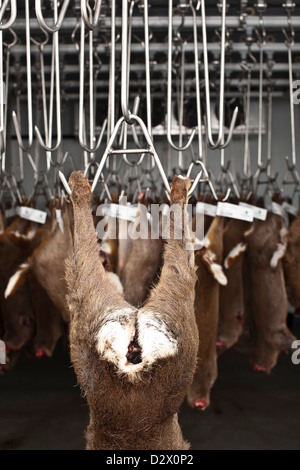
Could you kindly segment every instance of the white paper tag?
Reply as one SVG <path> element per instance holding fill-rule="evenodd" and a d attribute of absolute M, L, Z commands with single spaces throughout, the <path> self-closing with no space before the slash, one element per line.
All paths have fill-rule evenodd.
<path fill-rule="evenodd" d="M 46 222 L 47 214 L 47 212 L 27 207 L 21 206 L 23 207 L 17 207 L 17 214 L 24 219 L 43 224 Z"/>
<path fill-rule="evenodd" d="M 64 223 L 62 218 L 61 211 L 60 209 L 55 209 L 56 213 L 56 216 L 57 222 L 62 233 L 64 233 Z"/>
<path fill-rule="evenodd" d="M 5 211 L 5 217 L 8 218 L 15 216 L 17 213 L 17 208 L 15 207 L 10 209 L 9 209 Z"/>
<path fill-rule="evenodd" d="M 217 207 L 217 211 L 216 215 L 221 216 L 232 218 L 240 220 L 244 220 L 250 222 L 254 221 L 253 220 L 253 210 L 248 208 L 233 204 L 224 202 L 218 202 Z"/>
<path fill-rule="evenodd" d="M 99 213 L 99 215 L 101 215 L 110 217 L 115 218 L 119 218 L 123 220 L 131 221 L 135 221 L 138 210 L 137 206 L 133 206 L 113 204 L 104 204 L 100 206 Z"/>
<path fill-rule="evenodd" d="M 267 210 L 263 208 L 251 205 L 243 202 L 239 202 L 239 205 L 243 207 L 246 207 L 253 210 L 253 216 L 256 220 L 257 219 L 265 221 L 267 217 Z"/>
<path fill-rule="evenodd" d="M 286 214 L 282 206 L 282 205 L 279 204 L 273 201 L 272 202 L 269 207 L 269 210 L 273 213 L 285 219 L 286 215 Z"/>
<path fill-rule="evenodd" d="M 200 214 L 209 215 L 207 216 L 215 217 L 217 212 L 217 205 L 214 205 L 201 202 L 197 202 L 196 207 L 196 212 Z"/>
<path fill-rule="evenodd" d="M 298 209 L 294 206 L 286 202 L 283 202 L 282 206 L 284 210 L 292 215 L 296 216 L 298 212 Z"/>

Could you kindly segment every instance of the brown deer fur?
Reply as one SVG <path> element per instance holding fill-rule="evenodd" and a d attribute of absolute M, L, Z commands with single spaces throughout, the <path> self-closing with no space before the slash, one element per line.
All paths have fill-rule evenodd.
<path fill-rule="evenodd" d="M 12 222 L 0 236 L 0 254 L 1 258 L 0 273 L 0 301 L 3 319 L 4 334 L 3 339 L 9 348 L 15 350 L 19 349 L 32 337 L 34 330 L 34 315 L 28 283 L 26 283 L 15 293 L 7 299 L 4 298 L 4 292 L 9 279 L 15 272 L 20 264 L 24 261 L 34 245 L 33 240 L 27 240 L 19 236 L 30 226 L 29 222 L 18 217 Z"/>
<path fill-rule="evenodd" d="M 177 414 L 195 370 L 198 341 L 198 336 L 193 308 L 194 302 L 195 270 L 193 252 L 185 249 L 185 240 L 173 239 L 174 223 L 171 219 L 171 238 L 165 246 L 164 263 L 159 284 L 154 288 L 144 307 L 138 310 L 130 305 L 115 290 L 107 277 L 98 254 L 97 240 L 90 212 L 91 191 L 87 180 L 80 171 L 71 174 L 69 182 L 74 212 L 74 244 L 72 252 L 66 263 L 66 277 L 68 288 L 68 302 L 70 313 L 70 336 L 71 358 L 80 384 L 86 396 L 90 411 L 90 422 L 86 435 L 88 449 L 188 449 L 189 445 L 183 438 L 178 422 Z M 188 179 L 174 177 L 171 192 L 171 202 L 178 204 L 181 212 L 191 183 Z M 131 355 L 133 350 L 139 351 L 139 360 L 134 364 Z"/>
<path fill-rule="evenodd" d="M 134 306 L 139 307 L 144 303 L 148 296 L 159 273 L 159 269 L 161 265 L 163 245 L 160 239 L 151 239 L 150 226 L 148 226 L 148 239 L 139 238 L 131 240 L 130 248 L 130 252 L 125 265 L 122 271 L 121 280 L 124 290 L 124 299 Z"/>
<path fill-rule="evenodd" d="M 219 282 L 226 283 L 226 278 L 222 272 L 221 266 L 217 266 L 222 262 L 223 244 L 223 227 L 224 221 L 223 217 L 215 217 L 212 222 L 205 238 L 205 246 L 196 254 L 197 276 L 197 281 L 195 291 L 195 302 L 194 307 L 199 333 L 198 363 L 193 382 L 187 394 L 188 403 L 200 410 L 204 410 L 210 404 L 210 391 L 217 378 L 217 358 L 216 343 L 219 312 Z M 212 269 L 218 267 L 217 273 Z"/>
<path fill-rule="evenodd" d="M 64 332 L 64 325 L 60 311 L 55 306 L 44 289 L 42 288 L 40 284 L 32 273 L 29 277 L 29 284 L 35 318 L 36 331 L 33 343 L 34 350 L 37 357 L 44 355 L 51 357 L 54 351 L 57 342 Z"/>
<path fill-rule="evenodd" d="M 281 232 L 284 228 L 283 219 L 269 211 L 266 221 L 254 221 L 254 231 L 246 237 L 248 248 L 245 254 L 245 281 L 244 285 L 245 291 L 245 326 L 244 331 L 237 345 L 240 351 L 246 353 L 255 369 L 268 372 L 275 366 L 280 350 L 289 351 L 294 337 L 286 326 L 288 305 L 281 258 L 277 260 L 276 266 L 271 266 L 274 259 L 274 255 L 283 242 Z"/>
<path fill-rule="evenodd" d="M 72 243 L 71 225 L 72 223 L 72 209 L 70 203 L 66 202 L 62 208 L 62 216 L 64 227 L 64 232 L 62 232 L 57 223 L 55 216 L 51 219 L 50 226 L 42 240 L 27 259 L 27 263 L 20 276 L 17 284 L 12 292 L 16 291 L 28 277 L 31 273 L 37 279 L 41 286 L 47 293 L 49 297 L 61 313 L 65 322 L 69 320 L 69 315 L 66 300 L 66 286 L 64 278 L 64 262 Z"/>
<path fill-rule="evenodd" d="M 289 228 L 288 236 L 287 249 L 283 261 L 284 273 L 288 298 L 290 303 L 295 309 L 300 308 L 300 211 L 297 215 L 291 224 Z"/>
<path fill-rule="evenodd" d="M 243 329 L 244 315 L 243 274 L 243 266 L 244 252 L 247 248 L 244 238 L 244 233 L 250 229 L 251 223 L 240 220 L 232 219 L 225 226 L 223 234 L 223 263 L 228 282 L 226 286 L 220 286 L 220 304 L 219 315 L 218 336 L 219 352 L 222 352 L 235 344 L 242 333 Z"/>

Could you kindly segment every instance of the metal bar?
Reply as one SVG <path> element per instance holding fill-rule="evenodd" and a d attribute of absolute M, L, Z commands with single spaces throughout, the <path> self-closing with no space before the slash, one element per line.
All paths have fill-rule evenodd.
<path fill-rule="evenodd" d="M 285 28 L 287 25 L 287 20 L 283 15 L 277 16 L 271 15 L 264 18 L 264 22 L 265 28 L 269 31 L 275 30 L 281 28 Z M 168 27 L 168 18 L 163 16 L 149 16 L 149 27 L 154 30 Z M 221 24 L 220 16 L 216 15 L 207 17 L 206 26 L 209 29 L 213 29 L 220 28 Z M 71 17 L 65 17 L 61 29 L 63 31 L 74 30 L 76 23 L 76 19 Z M 226 20 L 227 27 L 230 28 L 236 29 L 240 27 L 240 23 L 239 16 L 229 15 Z M 259 17 L 255 15 L 253 16 L 248 16 L 246 27 L 250 29 L 253 29 L 260 26 Z M 24 30 L 24 21 L 21 19 L 16 19 L 13 26 L 16 32 Z M 133 18 L 133 27 L 141 29 L 143 28 L 143 19 L 137 16 Z M 32 31 L 40 29 L 40 24 L 36 19 L 32 18 L 30 24 Z M 300 15 L 295 15 L 293 18 L 293 25 L 295 30 L 300 28 Z M 187 17 L 185 23 L 185 29 L 192 29 L 193 21 L 192 17 Z M 101 20 L 103 28 L 110 29 L 110 20 L 104 17 Z M 174 26 L 176 27 L 180 26 L 181 21 L 179 17 L 174 17 L 173 22 Z M 116 27 L 121 29 L 122 22 L 120 17 L 116 17 Z"/>

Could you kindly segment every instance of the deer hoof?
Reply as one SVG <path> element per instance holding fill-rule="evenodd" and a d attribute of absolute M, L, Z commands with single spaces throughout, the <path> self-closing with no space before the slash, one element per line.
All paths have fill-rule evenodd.
<path fill-rule="evenodd" d="M 40 348 L 37 348 L 35 351 L 35 357 L 40 358 L 44 357 L 45 355 L 46 357 L 46 353 Z"/>
<path fill-rule="evenodd" d="M 203 398 L 199 398 L 198 400 L 197 398 L 193 404 L 194 407 L 198 409 L 198 411 L 203 411 L 207 408 L 208 404 L 207 400 Z"/>
<path fill-rule="evenodd" d="M 263 367 L 256 364 L 253 366 L 253 368 L 254 370 L 260 372 L 267 372 L 266 368 Z"/>
<path fill-rule="evenodd" d="M 217 349 L 218 349 L 222 350 L 226 348 L 226 344 L 224 340 L 218 339 L 216 341 L 216 345 Z"/>

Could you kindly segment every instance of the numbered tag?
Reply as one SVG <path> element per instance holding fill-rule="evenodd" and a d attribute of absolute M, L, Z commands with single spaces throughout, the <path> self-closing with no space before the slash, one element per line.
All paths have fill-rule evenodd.
<path fill-rule="evenodd" d="M 47 212 L 27 207 L 17 207 L 17 214 L 21 217 L 27 220 L 29 220 L 37 223 L 44 224 L 46 221 L 47 216 Z"/>
<path fill-rule="evenodd" d="M 266 209 L 251 205 L 243 202 L 239 202 L 239 205 L 243 207 L 246 207 L 253 210 L 253 216 L 256 220 L 257 219 L 265 221 L 267 217 L 267 211 Z"/>
<path fill-rule="evenodd" d="M 54 210 L 56 211 L 56 216 L 57 222 L 62 233 L 64 233 L 64 223 L 62 217 L 61 210 L 59 209 Z"/>
<path fill-rule="evenodd" d="M 253 211 L 252 209 L 233 204 L 224 202 L 218 202 L 216 215 L 240 220 L 244 220 L 250 222 L 254 221 L 253 220 Z"/>
<path fill-rule="evenodd" d="M 201 202 L 197 202 L 196 207 L 196 212 L 200 214 L 203 214 L 208 216 L 215 217 L 217 212 L 217 206 L 215 205 L 205 203 Z"/>

